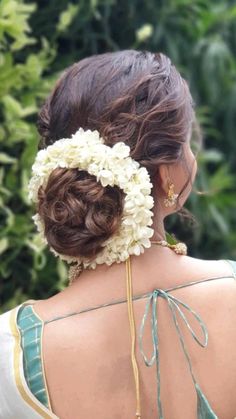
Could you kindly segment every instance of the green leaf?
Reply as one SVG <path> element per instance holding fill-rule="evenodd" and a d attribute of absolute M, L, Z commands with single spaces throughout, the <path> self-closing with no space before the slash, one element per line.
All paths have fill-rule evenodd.
<path fill-rule="evenodd" d="M 4 238 L 0 239 L 0 254 L 4 253 L 7 248 L 8 248 L 9 242 L 7 238 Z"/>
<path fill-rule="evenodd" d="M 211 148 L 211 149 L 204 150 L 203 152 L 199 153 L 198 158 L 199 161 L 204 162 L 210 162 L 217 163 L 221 162 L 224 158 L 224 156 L 222 152 L 220 150 Z"/>
<path fill-rule="evenodd" d="M 174 236 L 167 232 L 165 232 L 166 236 L 166 240 L 169 244 L 173 245 L 171 244 L 175 244 L 178 243 L 178 239 L 177 241 L 176 238 Z"/>
<path fill-rule="evenodd" d="M 33 38 L 28 36 L 28 33 L 32 31 L 28 23 L 28 19 L 32 13 L 36 8 L 36 4 L 25 4 L 21 2 L 13 0 L 2 0 L 0 8 L 0 39 L 5 43 L 7 39 L 5 35 L 13 39 L 13 41 L 10 45 L 11 50 L 14 51 L 22 49 L 24 46 L 29 45 L 35 42 Z"/>
<path fill-rule="evenodd" d="M 229 173 L 229 171 L 228 167 L 225 163 L 224 165 L 220 166 L 216 172 L 209 178 L 209 188 L 214 191 L 217 192 L 225 190 L 223 189 L 234 187 L 235 181 L 234 176 Z"/>
<path fill-rule="evenodd" d="M 215 207 L 212 203 L 210 206 L 209 204 L 209 209 L 212 216 L 219 230 L 219 232 L 225 235 L 229 234 L 229 226 L 227 220 L 225 220 L 224 216 L 220 213 L 216 206 Z"/>
<path fill-rule="evenodd" d="M 37 233 L 25 240 L 25 244 L 36 253 L 41 254 L 45 248 L 46 246 L 44 242 L 42 241 L 41 236 Z"/>
<path fill-rule="evenodd" d="M 18 117 L 23 118 L 29 115 L 36 113 L 37 109 L 35 105 L 29 106 L 25 108 L 22 107 L 22 104 L 13 97 L 9 95 L 7 95 L 2 98 L 2 101 L 5 107 L 6 117 L 10 119 L 14 118 L 14 119 Z"/>
<path fill-rule="evenodd" d="M 9 164 L 14 163 L 18 160 L 15 158 L 14 158 L 3 152 L 0 152 L 0 163 L 5 164 Z"/>
<path fill-rule="evenodd" d="M 154 30 L 153 25 L 149 24 L 143 24 L 136 32 L 136 38 L 139 43 L 144 42 L 148 40 L 152 35 Z"/>
<path fill-rule="evenodd" d="M 60 32 L 64 32 L 69 26 L 70 25 L 77 14 L 79 10 L 79 5 L 75 5 L 71 3 L 69 3 L 67 9 L 61 13 L 59 17 L 59 21 L 57 25 L 57 31 Z"/>

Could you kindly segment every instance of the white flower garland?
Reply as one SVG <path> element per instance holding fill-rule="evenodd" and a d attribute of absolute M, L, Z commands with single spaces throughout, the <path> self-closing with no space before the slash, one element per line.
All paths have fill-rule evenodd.
<path fill-rule="evenodd" d="M 33 175 L 29 183 L 29 198 L 36 203 L 38 202 L 38 191 L 40 186 L 46 186 L 50 174 L 56 167 L 69 168 L 76 168 L 80 170 L 86 170 L 90 175 L 95 175 L 104 187 L 108 185 L 112 186 L 116 185 L 123 190 L 125 194 L 123 215 L 121 225 L 118 232 L 103 243 L 104 249 L 92 260 L 59 254 L 54 249 L 50 248 L 53 253 L 69 263 L 76 262 L 86 268 L 95 268 L 97 264 L 105 264 L 110 265 L 115 262 L 123 262 L 131 255 L 139 255 L 144 252 L 144 248 L 149 248 L 151 244 L 150 239 L 155 231 L 151 227 L 153 213 L 151 209 L 155 202 L 150 194 L 152 186 L 148 172 L 145 167 L 140 167 L 139 163 L 130 157 L 130 148 L 122 142 L 117 143 L 112 147 L 106 146 L 98 131 L 84 130 L 80 128 L 71 138 L 61 139 L 37 153 L 36 160 L 32 167 Z M 46 242 L 44 235 L 44 223 L 38 213 L 32 217 L 42 238 Z"/>

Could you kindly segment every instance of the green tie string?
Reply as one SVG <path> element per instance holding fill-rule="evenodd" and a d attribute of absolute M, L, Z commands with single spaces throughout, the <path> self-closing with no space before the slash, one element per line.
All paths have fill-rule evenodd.
<path fill-rule="evenodd" d="M 208 342 L 208 332 L 206 326 L 199 315 L 185 303 L 173 296 L 168 292 L 161 289 L 155 289 L 149 296 L 147 301 L 143 318 L 142 318 L 139 335 L 139 345 L 142 356 L 147 367 L 153 366 L 154 361 L 156 362 L 157 384 L 157 402 L 159 417 L 159 419 L 164 419 L 161 398 L 160 368 L 159 357 L 158 332 L 158 322 L 157 309 L 158 295 L 167 301 L 180 341 L 183 350 L 189 366 L 190 372 L 196 389 L 199 387 L 194 376 L 190 359 L 184 340 L 183 336 L 180 330 L 176 314 L 178 313 L 184 322 L 196 342 L 202 347 L 206 347 Z M 143 337 L 145 325 L 150 308 L 151 305 L 151 327 L 152 333 L 153 353 L 149 361 L 143 349 Z M 203 342 L 199 339 L 190 324 L 181 308 L 181 306 L 185 308 L 193 315 L 200 325 L 204 338 Z"/>

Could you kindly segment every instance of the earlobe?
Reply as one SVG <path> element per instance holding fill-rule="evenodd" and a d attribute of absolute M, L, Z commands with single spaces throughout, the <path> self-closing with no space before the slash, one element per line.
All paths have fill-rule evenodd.
<path fill-rule="evenodd" d="M 168 186 L 169 172 L 169 168 L 167 164 L 162 164 L 159 166 L 158 177 L 159 185 L 162 191 L 165 195 L 168 193 Z"/>

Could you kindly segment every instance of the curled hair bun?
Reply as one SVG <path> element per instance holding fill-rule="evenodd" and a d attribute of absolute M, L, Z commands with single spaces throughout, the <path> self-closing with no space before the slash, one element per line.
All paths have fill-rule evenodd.
<path fill-rule="evenodd" d="M 161 164 L 172 164 L 179 161 L 184 161 L 183 145 L 190 140 L 193 126 L 198 127 L 191 94 L 188 85 L 167 56 L 162 53 L 155 53 L 147 51 L 124 50 L 99 54 L 85 58 L 65 69 L 39 112 L 37 126 L 41 137 L 39 148 L 43 149 L 60 139 L 70 138 L 80 127 L 86 130 L 97 130 L 103 138 L 107 146 L 112 146 L 121 141 L 130 147 L 130 156 L 148 171 L 152 183 L 156 182 L 156 175 Z M 76 257 L 94 258 L 103 248 L 104 242 L 116 232 L 122 220 L 124 192 L 117 187 L 103 186 L 94 177 L 86 172 L 70 169 L 58 168 L 51 173 L 47 186 L 39 190 L 39 199 L 38 212 L 44 222 L 45 228 L 44 233 L 50 246 L 60 254 Z M 179 194 L 179 198 L 191 181 L 190 168 L 188 166 L 189 176 Z M 201 138 L 201 132 L 196 130 L 196 140 Z"/>
<path fill-rule="evenodd" d="M 56 168 L 50 175 L 48 182 L 45 188 L 41 186 L 38 193 L 38 212 L 44 221 L 45 229 L 45 235 L 50 246 L 59 253 L 70 256 L 79 257 L 92 258 L 103 249 L 102 244 L 116 232 L 120 226 L 123 209 L 123 204 L 124 192 L 117 186 L 109 186 L 104 187 L 97 180 L 95 176 L 89 174 L 85 171 L 81 171 L 74 169 Z"/>

